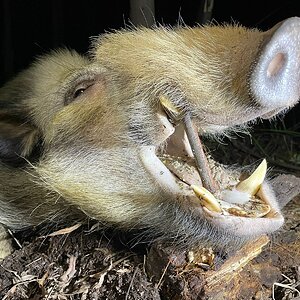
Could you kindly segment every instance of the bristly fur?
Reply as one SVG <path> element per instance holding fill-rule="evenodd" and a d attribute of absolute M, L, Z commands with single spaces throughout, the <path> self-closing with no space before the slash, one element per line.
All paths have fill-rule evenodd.
<path fill-rule="evenodd" d="M 159 95 L 166 95 L 182 112 L 189 111 L 203 134 L 219 136 L 234 131 L 244 130 L 247 123 L 268 112 L 249 95 L 248 74 L 257 58 L 264 38 L 264 33 L 237 26 L 208 26 L 196 28 L 166 28 L 122 30 L 95 38 L 88 58 L 66 49 L 53 52 L 36 60 L 34 64 L 6 85 L 0 91 L 0 149 L 0 223 L 14 229 L 19 229 L 44 222 L 64 222 L 83 219 L 87 216 L 99 220 L 104 224 L 125 230 L 142 230 L 142 234 L 136 238 L 149 241 L 160 239 L 179 245 L 194 245 L 203 242 L 226 247 L 229 243 L 238 244 L 244 240 L 227 233 L 195 214 L 191 208 L 187 207 L 185 198 L 174 199 L 147 174 L 139 157 L 140 147 L 151 146 L 160 147 L 165 142 L 164 129 L 157 117 Z M 4 157 L 22 160 L 22 166 L 16 166 Z M 36 144 L 40 145 L 38 157 L 32 158 Z"/>

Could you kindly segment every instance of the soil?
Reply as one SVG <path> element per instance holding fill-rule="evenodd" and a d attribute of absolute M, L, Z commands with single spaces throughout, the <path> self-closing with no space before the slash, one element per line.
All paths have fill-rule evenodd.
<path fill-rule="evenodd" d="M 264 236 L 248 244 L 230 256 L 225 257 L 213 249 L 207 248 L 177 250 L 160 244 L 144 245 L 131 249 L 127 246 L 122 234 L 111 232 L 101 233 L 97 230 L 97 224 L 87 226 L 79 224 L 74 227 L 62 229 L 46 236 L 41 236 L 39 231 L 27 231 L 13 235 L 18 249 L 0 263 L 0 299 L 122 299 L 225 299 L 273 299 L 277 300 L 300 299 L 300 196 L 288 203 L 283 210 L 286 220 L 284 227 L 273 237 Z M 285 184 L 279 189 L 284 192 Z"/>

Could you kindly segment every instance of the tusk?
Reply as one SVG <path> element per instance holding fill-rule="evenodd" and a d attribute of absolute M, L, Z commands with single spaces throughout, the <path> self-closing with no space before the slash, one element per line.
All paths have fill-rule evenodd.
<path fill-rule="evenodd" d="M 180 112 L 176 106 L 166 97 L 161 95 L 159 98 L 161 105 L 168 111 L 175 115 L 179 115 L 180 113 Z"/>
<path fill-rule="evenodd" d="M 191 185 L 191 189 L 192 188 L 194 192 L 201 201 L 201 204 L 209 210 L 215 212 L 221 212 L 221 208 L 220 205 L 214 195 L 209 192 L 208 190 L 203 187 L 200 187 L 195 185 Z"/>
<path fill-rule="evenodd" d="M 249 195 L 254 196 L 258 191 L 265 178 L 267 170 L 267 163 L 265 159 L 263 159 L 263 160 L 253 173 L 248 178 L 243 181 L 242 181 L 236 186 L 236 190 L 246 193 L 251 194 Z"/>

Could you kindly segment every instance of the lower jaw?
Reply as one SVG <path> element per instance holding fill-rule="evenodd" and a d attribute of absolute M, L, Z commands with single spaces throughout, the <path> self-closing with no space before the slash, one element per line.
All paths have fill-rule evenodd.
<path fill-rule="evenodd" d="M 155 147 L 151 146 L 147 146 L 142 149 L 140 153 L 141 160 L 146 170 L 155 181 L 158 186 L 168 195 L 168 198 L 174 199 L 180 207 L 195 216 L 209 223 L 215 228 L 230 235 L 245 238 L 249 238 L 273 232 L 282 226 L 284 219 L 277 205 L 276 199 L 269 184 L 264 182 L 255 197 L 262 199 L 267 204 L 271 206 L 270 211 L 261 217 L 256 217 L 242 216 L 234 214 L 229 214 L 224 211 L 218 212 L 211 211 L 201 204 L 201 200 L 196 196 L 190 185 L 196 182 L 185 182 L 181 180 L 162 163 L 166 156 L 157 157 L 155 151 Z M 218 182 L 220 189 L 215 195 L 219 198 L 224 190 L 232 189 L 239 181 L 240 173 L 237 171 L 228 171 L 221 165 L 212 160 L 208 160 L 214 177 Z"/>

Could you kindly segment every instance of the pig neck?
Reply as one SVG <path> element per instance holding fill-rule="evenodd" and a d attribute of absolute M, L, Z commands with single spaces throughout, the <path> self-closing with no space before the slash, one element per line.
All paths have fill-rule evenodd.
<path fill-rule="evenodd" d="M 0 218 L 0 223 L 13 229 L 17 230 L 32 226 L 38 225 L 45 221 L 58 223 L 63 221 L 69 216 L 74 215 L 74 210 L 64 200 L 60 195 L 55 192 L 50 190 L 43 186 L 43 182 L 38 182 L 36 172 L 32 169 L 25 169 L 21 170 L 0 165 L 0 209 L 1 213 Z M 28 176 L 29 172 L 32 176 Z"/>

